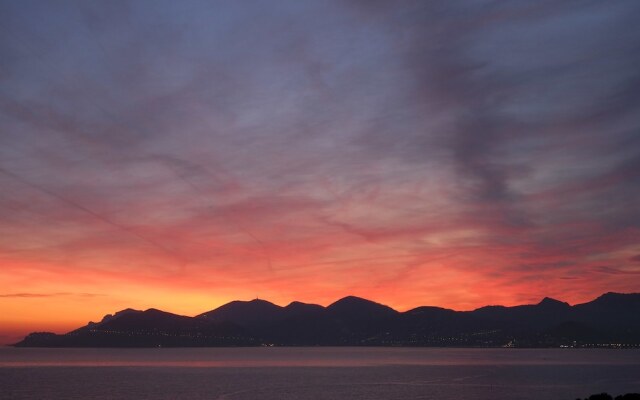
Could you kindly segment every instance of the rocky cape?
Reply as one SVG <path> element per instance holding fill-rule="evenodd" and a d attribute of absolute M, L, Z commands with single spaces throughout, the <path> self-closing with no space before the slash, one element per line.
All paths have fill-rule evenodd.
<path fill-rule="evenodd" d="M 85 326 L 62 335 L 46 332 L 31 333 L 15 346 L 24 347 L 186 347 L 231 346 L 426 346 L 463 347 L 640 347 L 640 293 L 632 294 L 607 293 L 590 302 L 572 306 L 562 301 L 546 298 L 537 304 L 510 307 L 488 306 L 471 311 L 457 311 L 436 307 L 423 306 L 402 312 L 372 301 L 352 296 L 345 297 L 326 307 L 298 302 L 282 307 L 264 300 L 235 301 L 193 317 L 178 315 L 155 309 L 141 310 L 128 309 L 106 316 L 98 323 L 90 322 Z"/>

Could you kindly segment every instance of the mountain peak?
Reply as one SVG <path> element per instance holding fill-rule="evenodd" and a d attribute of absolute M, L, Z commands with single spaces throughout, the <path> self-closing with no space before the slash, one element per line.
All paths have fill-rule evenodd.
<path fill-rule="evenodd" d="M 601 299 L 610 299 L 621 298 L 627 296 L 626 294 L 614 292 L 607 292 L 598 297 L 596 300 Z"/>
<path fill-rule="evenodd" d="M 328 311 L 343 317 L 358 318 L 376 318 L 385 317 L 397 314 L 399 313 L 397 311 L 385 305 L 355 296 L 347 296 L 333 303 L 327 307 Z"/>
<path fill-rule="evenodd" d="M 570 307 L 568 303 L 564 302 L 548 297 L 545 297 L 536 305 L 540 306 L 549 307 Z"/>
<path fill-rule="evenodd" d="M 325 311 L 324 307 L 316 304 L 310 304 L 297 301 L 294 301 L 289 304 L 283 309 L 288 317 L 298 316 L 304 314 L 313 313 L 313 315 L 319 315 L 317 314 Z"/>
<path fill-rule="evenodd" d="M 607 305 L 626 304 L 624 305 L 631 303 L 640 304 L 640 293 L 625 293 L 607 292 L 597 298 L 590 303 L 594 304 Z"/>
<path fill-rule="evenodd" d="M 324 307 L 321 306 L 316 304 L 306 303 L 297 301 L 293 301 L 285 307 L 283 308 L 288 309 L 296 309 L 319 308 L 323 309 Z"/>
<path fill-rule="evenodd" d="M 351 295 L 342 298 L 336 301 L 326 308 L 330 308 L 335 305 L 342 304 L 371 304 L 382 305 L 373 301 L 369 300 L 359 297 Z"/>
<path fill-rule="evenodd" d="M 142 314 L 146 315 L 157 316 L 179 316 L 176 314 L 168 312 L 155 308 L 150 308 L 143 311 Z"/>
<path fill-rule="evenodd" d="M 242 326 L 251 325 L 269 320 L 278 319 L 282 313 L 283 308 L 268 301 L 255 298 L 249 301 L 233 301 L 208 312 L 199 315 L 196 317 L 207 319 L 211 321 L 222 322 L 231 322 Z"/>
<path fill-rule="evenodd" d="M 262 304 L 274 306 L 278 306 L 273 303 L 269 301 L 262 299 L 257 298 L 246 302 L 246 303 L 257 304 Z"/>
<path fill-rule="evenodd" d="M 131 308 L 128 308 L 118 311 L 113 314 L 106 314 L 99 323 L 104 323 L 109 321 L 117 317 L 119 317 L 128 314 L 135 313 L 139 313 L 142 311 Z"/>

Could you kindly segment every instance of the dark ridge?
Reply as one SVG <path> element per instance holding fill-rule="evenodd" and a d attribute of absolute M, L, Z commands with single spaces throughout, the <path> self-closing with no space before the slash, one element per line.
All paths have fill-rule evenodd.
<path fill-rule="evenodd" d="M 403 313 L 409 315 L 431 315 L 440 313 L 453 314 L 457 312 L 449 309 L 439 307 L 429 306 L 422 306 L 409 310 Z"/>
<path fill-rule="evenodd" d="M 626 306 L 630 304 L 639 305 L 640 303 L 640 293 L 631 293 L 627 294 L 611 292 L 609 292 L 600 296 L 591 302 L 583 304 L 604 305 L 612 306 L 617 305 Z"/>
<path fill-rule="evenodd" d="M 482 307 L 472 311 L 460 312 L 443 308 L 422 306 L 401 313 L 385 305 L 354 296 L 342 298 L 325 308 L 319 305 L 292 302 L 284 308 L 264 300 L 234 301 L 194 317 L 183 316 L 152 308 L 143 311 L 126 309 L 105 317 L 98 323 L 90 323 L 64 335 L 42 332 L 32 333 L 16 345 L 28 347 L 81 347 L 218 346 L 245 346 L 268 345 L 291 346 L 342 346 L 445 346 L 468 347 L 583 347 L 640 348 L 640 294 L 607 293 L 590 302 L 573 306 L 555 299 L 545 298 L 538 304 L 509 307 L 499 306 Z"/>
<path fill-rule="evenodd" d="M 325 311 L 325 308 L 319 305 L 315 304 L 311 304 L 295 301 L 283 308 L 286 312 L 288 317 L 292 317 L 306 313 L 319 313 Z"/>
<path fill-rule="evenodd" d="M 200 318 L 215 322 L 229 322 L 237 324 L 241 326 L 250 326 L 282 318 L 284 314 L 283 308 L 265 300 L 255 299 L 250 301 L 233 301 L 217 308 L 199 315 L 195 318 Z"/>
<path fill-rule="evenodd" d="M 568 303 L 557 300 L 549 297 L 545 297 L 537 304 L 538 306 L 547 307 L 552 307 L 567 308 L 571 306 Z"/>
<path fill-rule="evenodd" d="M 327 307 L 327 311 L 337 316 L 343 317 L 364 318 L 378 318 L 387 317 L 398 314 L 397 311 L 385 305 L 361 298 L 353 296 L 347 296 L 333 303 Z"/>

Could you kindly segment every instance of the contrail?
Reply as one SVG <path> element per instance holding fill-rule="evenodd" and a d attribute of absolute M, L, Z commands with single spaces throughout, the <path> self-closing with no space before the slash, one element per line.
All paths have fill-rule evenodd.
<path fill-rule="evenodd" d="M 58 194 L 44 187 L 35 184 L 4 168 L 0 167 L 0 173 L 10 177 L 22 183 L 23 184 L 48 195 L 70 206 L 78 209 L 109 225 L 125 232 L 152 246 L 157 248 L 175 257 L 180 258 L 172 251 L 166 247 L 142 235 L 128 227 L 120 224 L 74 201 Z"/>
<path fill-rule="evenodd" d="M 240 223 L 237 219 L 227 215 L 222 216 L 227 219 L 240 231 L 246 235 L 258 244 L 262 250 L 263 256 L 265 259 L 269 271 L 273 273 L 273 267 L 271 257 L 268 248 L 264 242 Z M 202 198 L 207 201 L 210 200 L 203 190 L 174 168 L 174 167 L 170 162 L 164 162 L 164 165 L 168 167 L 173 172 L 176 177 L 185 183 Z M 164 155 L 154 155 L 164 161 L 168 159 L 175 162 L 177 158 Z M 213 209 L 213 206 L 209 204 L 209 208 Z M 179 161 L 184 163 L 184 161 L 180 160 Z M 214 179 L 218 180 L 215 176 Z"/>
<path fill-rule="evenodd" d="M 415 257 L 422 253 L 405 253 L 403 254 L 392 254 L 384 256 L 372 257 L 353 258 L 321 261 L 302 264 L 290 264 L 278 266 L 278 270 L 288 270 L 312 267 L 317 266 L 324 265 L 341 264 L 357 262 L 378 261 L 389 261 L 399 259 Z M 425 261 L 431 262 L 451 257 L 451 255 L 445 255 L 441 256 L 433 257 Z"/>

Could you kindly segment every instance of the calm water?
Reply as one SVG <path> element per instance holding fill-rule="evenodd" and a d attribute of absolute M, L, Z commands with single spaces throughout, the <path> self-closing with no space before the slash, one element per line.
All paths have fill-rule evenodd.
<path fill-rule="evenodd" d="M 494 349 L 350 348 L 223 348 L 193 349 L 26 349 L 0 348 L 0 398 L 5 399 L 251 399 L 444 399 L 562 399 L 573 400 L 577 397 L 604 391 L 615 394 L 640 391 L 640 350 L 557 349 L 547 350 Z"/>

